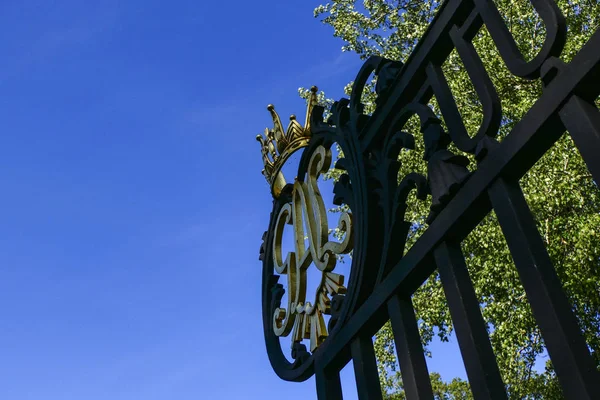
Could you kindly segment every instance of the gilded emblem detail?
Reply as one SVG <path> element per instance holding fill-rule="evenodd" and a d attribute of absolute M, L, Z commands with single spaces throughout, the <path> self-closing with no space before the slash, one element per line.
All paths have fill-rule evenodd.
<path fill-rule="evenodd" d="M 306 182 L 295 181 L 293 189 L 292 203 L 286 205 L 281 209 L 276 222 L 273 250 L 274 266 L 278 274 L 287 275 L 288 299 L 287 308 L 278 308 L 274 311 L 273 320 L 274 333 L 279 336 L 288 336 L 291 332 L 293 344 L 310 338 L 311 353 L 329 336 L 323 315 L 331 314 L 331 299 L 337 294 L 345 294 L 344 276 L 334 273 L 338 255 L 348 253 L 352 250 L 352 215 L 348 212 L 342 212 L 338 224 L 338 229 L 345 234 L 341 242 L 330 241 L 326 209 L 317 184 L 318 177 L 329 169 L 331 162 L 331 151 L 320 145 L 313 153 L 310 159 Z M 294 251 L 289 253 L 283 259 L 282 248 L 283 231 L 286 225 L 292 225 L 294 234 Z M 315 268 L 321 271 L 321 279 L 314 293 L 307 293 L 307 268 Z"/>
<path fill-rule="evenodd" d="M 306 147 L 311 137 L 310 124 L 310 120 L 313 108 L 317 103 L 317 87 L 313 86 L 308 101 L 305 123 L 303 126 L 298 122 L 295 115 L 291 115 L 289 125 L 285 131 L 282 122 L 273 105 L 268 105 L 267 108 L 272 117 L 274 125 L 272 129 L 266 128 L 264 136 L 259 134 L 256 138 L 260 144 L 264 167 L 262 172 L 270 186 L 273 196 L 278 197 L 286 183 L 285 178 L 281 172 L 281 168 L 290 156 L 299 149 Z"/>

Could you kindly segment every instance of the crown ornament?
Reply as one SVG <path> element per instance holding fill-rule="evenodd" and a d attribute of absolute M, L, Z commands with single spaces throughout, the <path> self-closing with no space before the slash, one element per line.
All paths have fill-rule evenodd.
<path fill-rule="evenodd" d="M 259 134 L 255 139 L 261 144 L 261 150 L 264 166 L 262 172 L 271 188 L 271 192 L 274 197 L 278 197 L 287 182 L 281 170 L 283 166 L 290 156 L 298 150 L 307 146 L 311 137 L 310 122 L 312 112 L 314 107 L 318 104 L 317 95 L 318 88 L 314 85 L 310 90 L 310 95 L 308 101 L 305 123 L 303 126 L 298 122 L 295 115 L 290 116 L 290 121 L 285 132 L 280 118 L 273 105 L 269 104 L 267 108 L 272 117 L 274 125 L 272 129 L 268 128 L 265 129 L 264 136 Z"/>

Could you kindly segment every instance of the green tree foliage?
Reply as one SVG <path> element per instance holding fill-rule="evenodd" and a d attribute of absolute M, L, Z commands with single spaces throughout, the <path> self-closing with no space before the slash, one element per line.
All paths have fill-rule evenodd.
<path fill-rule="evenodd" d="M 553 147 L 520 181 L 551 258 L 562 281 L 589 347 L 600 364 L 600 227 L 600 192 L 567 133 Z M 484 318 L 488 323 L 491 341 L 510 399 L 558 399 L 562 397 L 551 363 L 545 356 L 543 342 L 495 215 L 491 212 L 466 239 L 462 245 Z M 356 53 L 364 59 L 373 54 L 405 62 L 441 3 L 433 0 L 365 0 L 361 3 L 349 0 L 334 0 L 315 8 L 315 16 L 333 28 L 334 34 L 344 42 L 342 50 Z M 487 31 L 483 28 L 474 40 L 474 44 L 501 98 L 503 117 L 499 140 L 506 136 L 541 94 L 541 83 L 513 77 L 508 71 Z M 447 342 L 454 330 L 438 275 L 434 273 L 413 296 L 420 332 L 427 355 L 432 356 L 426 348 L 436 336 Z M 527 0 L 495 0 L 523 55 L 529 60 L 534 57 L 545 39 L 544 25 Z M 567 43 L 561 59 L 568 62 L 597 28 L 600 20 L 600 2 L 592 0 L 557 0 L 558 4 L 566 18 L 569 27 Z M 459 57 L 453 52 L 443 67 L 468 131 L 473 135 L 478 129 L 482 116 L 480 103 Z M 403 399 L 402 382 L 397 370 L 391 329 L 388 323 L 376 336 L 376 350 L 379 362 L 382 387 L 388 399 Z M 416 150 L 401 153 L 400 177 L 414 171 L 425 173 L 427 167 L 422 159 L 424 145 L 420 136 L 416 119 L 411 119 L 405 128 L 416 137 Z M 459 379 L 444 383 L 439 374 L 432 372 L 431 377 L 437 399 L 470 399 L 468 383 Z M 415 223 L 416 230 L 410 235 L 408 249 L 426 228 L 424 221 L 430 204 L 411 198 L 407 218 Z M 375 96 L 372 82 L 363 100 L 372 113 Z M 546 362 L 545 368 L 534 367 L 541 356 Z M 440 114 L 434 98 L 430 105 Z M 321 102 L 331 102 L 321 93 Z M 306 97 L 306 91 L 301 89 L 300 94 Z M 350 93 L 350 83 L 345 91 Z"/>
<path fill-rule="evenodd" d="M 431 373 L 430 376 L 434 397 L 435 400 L 468 400 L 473 399 L 467 382 L 456 378 L 449 382 L 444 382 L 438 373 Z M 402 383 L 400 379 L 399 384 L 399 389 L 393 393 L 387 393 L 383 396 L 385 400 L 405 400 L 406 396 L 402 390 Z"/>

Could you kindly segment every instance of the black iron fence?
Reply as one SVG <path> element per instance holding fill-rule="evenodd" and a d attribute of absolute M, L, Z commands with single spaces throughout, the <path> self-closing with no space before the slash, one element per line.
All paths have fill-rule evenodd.
<path fill-rule="evenodd" d="M 447 0 L 442 6 L 405 65 L 373 56 L 365 62 L 354 83 L 351 98 L 334 103 L 328 122 L 323 121 L 324 108 L 313 106 L 309 134 L 301 159 L 297 183 L 282 186 L 276 195 L 269 229 L 263 239 L 263 313 L 266 347 L 274 370 L 283 380 L 302 381 L 315 374 L 318 399 L 342 399 L 339 371 L 352 360 L 360 399 L 382 399 L 372 337 L 390 319 L 407 399 L 425 399 L 433 396 L 411 296 L 437 268 L 448 303 L 470 386 L 476 399 L 503 398 L 507 396 L 461 248 L 461 242 L 492 209 L 502 229 L 536 321 L 565 396 L 571 399 L 600 399 L 600 375 L 579 328 L 519 184 L 519 180 L 567 130 L 596 181 L 600 183 L 600 112 L 594 103 L 600 92 L 600 31 L 596 31 L 568 65 L 557 58 L 565 45 L 566 27 L 563 15 L 552 0 L 531 0 L 546 28 L 546 39 L 536 58 L 526 62 L 492 0 Z M 280 255 L 277 241 L 282 219 L 289 224 L 299 223 L 294 218 L 315 218 L 312 202 L 317 201 L 309 182 L 328 167 L 329 148 L 335 143 L 339 144 L 345 156 L 335 167 L 344 171 L 334 189 L 336 203 L 349 206 L 348 219 L 340 225 L 352 242 L 344 249 L 326 247 L 327 238 L 315 233 L 318 223 L 308 230 L 312 248 L 297 250 L 287 265 Z M 471 41 L 484 24 L 509 71 L 517 77 L 543 80 L 543 94 L 501 142 L 496 140 L 502 116 L 498 95 Z M 441 67 L 453 50 L 459 54 L 482 104 L 483 119 L 477 134 L 469 136 Z M 398 155 L 402 148 L 412 148 L 412 137 L 401 130 L 409 118 L 418 116 L 424 137 L 428 176 L 410 174 L 397 183 Z M 418 196 L 432 195 L 432 206 L 427 229 L 405 255 L 404 246 L 411 223 L 403 218 L 409 191 L 416 190 Z M 310 262 L 318 262 L 324 275 L 323 294 L 311 304 L 302 294 L 287 292 L 290 298 L 287 309 L 281 301 L 285 289 L 280 276 L 297 279 L 303 289 L 301 274 Z M 353 249 L 351 270 L 346 290 L 339 281 L 330 288 L 325 281 L 338 279 L 327 257 Z M 377 106 L 373 115 L 364 115 L 360 98 L 368 79 L 373 72 L 379 76 Z M 286 359 L 279 338 L 292 333 L 292 360 Z M 447 150 L 450 143 L 477 160 L 476 167 L 467 168 L 468 160 Z M 427 104 L 433 96 L 437 100 L 446 128 Z M 271 138 L 274 146 L 288 139 L 280 131 Z M 306 338 L 313 340 L 309 350 L 301 341 Z M 331 316 L 325 329 L 321 314 Z M 267 158 L 285 151 L 283 145 Z"/>

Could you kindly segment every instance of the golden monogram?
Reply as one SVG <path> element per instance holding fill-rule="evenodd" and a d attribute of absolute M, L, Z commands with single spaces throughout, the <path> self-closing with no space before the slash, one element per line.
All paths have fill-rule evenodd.
<path fill-rule="evenodd" d="M 275 269 L 279 274 L 287 275 L 288 301 L 287 308 L 276 308 L 273 317 L 274 332 L 279 336 L 286 336 L 292 333 L 292 342 L 300 342 L 304 339 L 310 339 L 310 350 L 314 351 L 326 338 L 328 334 L 323 315 L 331 313 L 331 299 L 335 294 L 345 294 L 344 276 L 333 272 L 336 265 L 338 255 L 348 253 L 352 250 L 352 215 L 348 212 L 342 212 L 338 224 L 338 229 L 345 234 L 341 243 L 329 240 L 329 231 L 325 206 L 317 184 L 318 176 L 329 169 L 331 162 L 331 152 L 320 145 L 310 158 L 306 182 L 295 181 L 291 203 L 284 206 L 281 210 L 276 221 L 273 251 Z M 312 264 L 321 272 L 321 278 L 313 297 L 307 299 L 306 271 Z M 284 229 L 286 224 L 293 226 L 295 251 L 289 252 L 284 261 L 282 251 L 282 242 Z M 308 238 L 308 246 L 305 245 L 305 238 Z"/>

